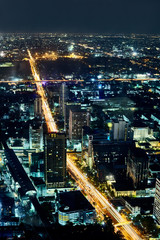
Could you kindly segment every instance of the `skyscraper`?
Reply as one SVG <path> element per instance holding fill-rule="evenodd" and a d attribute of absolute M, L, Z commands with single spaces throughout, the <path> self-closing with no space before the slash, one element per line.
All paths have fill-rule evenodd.
<path fill-rule="evenodd" d="M 64 83 L 62 83 L 60 90 L 59 100 L 60 106 L 60 112 L 63 117 L 65 117 L 65 104 L 68 98 L 68 88 L 66 84 Z"/>
<path fill-rule="evenodd" d="M 62 187 L 64 186 L 66 173 L 66 137 L 65 133 L 50 133 L 45 135 L 45 180 L 47 187 L 47 188 Z"/>
<path fill-rule="evenodd" d="M 74 139 L 78 140 L 82 138 L 82 130 L 83 126 L 89 126 L 89 112 L 88 112 L 84 110 L 82 110 L 78 107 L 74 109 L 72 109 L 70 110 L 69 115 L 69 137 L 71 140 Z"/>
<path fill-rule="evenodd" d="M 112 126 L 112 135 L 113 135 L 112 137 L 114 141 L 124 141 L 131 140 L 132 138 L 131 130 L 129 126 L 128 122 L 127 122 L 124 120 L 120 118 L 115 120 L 114 119 Z"/>
<path fill-rule="evenodd" d="M 38 151 L 42 151 L 43 149 L 43 128 L 42 124 L 41 126 L 34 126 L 34 127 L 30 125 L 29 130 L 29 143 L 30 149 L 36 149 L 37 153 Z"/>
<path fill-rule="evenodd" d="M 128 176 L 132 178 L 133 182 L 135 188 L 138 188 L 145 187 L 147 183 L 148 175 L 148 167 L 149 163 L 148 161 L 148 157 L 146 153 L 143 149 L 132 147 L 129 152 L 127 162 L 127 172 Z"/>
<path fill-rule="evenodd" d="M 35 117 L 40 116 L 41 116 L 42 112 L 42 100 L 40 96 L 37 96 L 35 100 L 34 101 L 34 115 Z"/>
<path fill-rule="evenodd" d="M 155 217 L 159 225 L 160 223 L 160 180 L 158 177 L 156 180 L 156 188 L 154 202 L 153 210 L 153 214 Z"/>

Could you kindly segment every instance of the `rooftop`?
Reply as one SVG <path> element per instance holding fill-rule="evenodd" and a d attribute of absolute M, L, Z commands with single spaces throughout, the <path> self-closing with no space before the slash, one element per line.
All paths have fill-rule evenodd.
<path fill-rule="evenodd" d="M 135 198 L 127 197 L 123 197 L 124 200 L 128 202 L 131 206 L 135 207 L 137 206 L 141 207 L 142 211 L 146 211 L 148 210 L 152 211 L 153 209 L 153 205 L 154 199 L 153 197 L 149 197 Z"/>
<path fill-rule="evenodd" d="M 154 172 L 155 171 L 156 172 L 160 172 L 160 165 L 155 163 L 155 164 L 150 165 L 149 169 Z"/>
<path fill-rule="evenodd" d="M 11 173 L 16 183 L 17 182 L 18 182 L 21 188 L 22 193 L 25 195 L 27 192 L 32 191 L 36 192 L 36 191 L 32 183 L 24 169 L 13 150 L 8 148 L 5 148 L 5 154 L 8 161 L 8 166 Z"/>
<path fill-rule="evenodd" d="M 86 199 L 80 191 L 69 191 L 71 192 L 67 192 L 59 193 L 59 195 L 61 206 L 60 211 L 66 211 L 66 212 L 82 210 L 94 210 L 94 209 L 87 199 Z"/>

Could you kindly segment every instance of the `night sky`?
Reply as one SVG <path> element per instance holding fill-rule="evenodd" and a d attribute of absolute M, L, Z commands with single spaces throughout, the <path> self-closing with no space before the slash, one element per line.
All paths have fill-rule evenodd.
<path fill-rule="evenodd" d="M 160 33 L 160 0 L 42 0 L 0 0 L 0 32 L 31 32 L 84 32 L 117 33 Z"/>

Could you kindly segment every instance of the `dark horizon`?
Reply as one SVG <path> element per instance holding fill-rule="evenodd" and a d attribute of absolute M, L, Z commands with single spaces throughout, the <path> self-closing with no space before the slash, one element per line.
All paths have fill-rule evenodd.
<path fill-rule="evenodd" d="M 160 32 L 154 33 L 145 33 L 147 32 L 142 33 L 130 32 L 132 33 L 120 32 L 84 32 L 86 31 L 82 32 L 83 31 L 76 32 L 72 31 L 74 32 L 68 31 L 0 31 L 0 34 L 63 34 L 80 35 L 78 34 L 83 35 L 104 35 L 113 36 L 111 35 L 116 36 L 116 35 L 119 36 L 124 35 L 129 36 L 133 35 L 140 36 L 146 36 L 144 35 L 153 36 L 160 36 Z"/>
<path fill-rule="evenodd" d="M 127 34 L 133 33 L 138 34 L 142 33 L 151 34 L 160 34 L 160 15 L 159 17 L 160 2 L 157 0 L 125 1 L 127 0 L 118 1 L 120 0 L 84 0 L 52 1 L 49 0 L 45 2 L 41 1 L 28 1 L 24 4 L 19 0 L 14 1 L 9 0 L 0 2 L 1 9 L 0 20 L 1 24 L 0 28 L 0 32 L 60 32 L 71 33 L 78 32 L 85 33 L 83 32 L 92 33 L 94 32 L 99 33 L 122 33 Z"/>

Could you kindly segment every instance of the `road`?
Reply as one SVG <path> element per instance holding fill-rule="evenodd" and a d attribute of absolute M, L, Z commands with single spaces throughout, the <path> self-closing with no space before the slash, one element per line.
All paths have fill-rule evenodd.
<path fill-rule="evenodd" d="M 101 82 L 118 81 L 126 82 L 139 81 L 143 82 L 144 81 L 159 81 L 160 79 L 158 78 L 136 78 L 138 79 L 134 78 L 136 79 L 124 78 L 109 78 L 107 79 L 97 79 L 94 81 Z M 73 82 L 77 83 L 81 82 L 85 82 L 85 80 L 81 79 L 57 79 L 53 80 L 55 79 L 45 80 L 38 80 L 38 78 L 36 82 L 39 83 L 51 82 L 55 83 L 64 82 Z M 6 80 L 2 80 L 1 79 L 0 84 L 3 83 L 9 83 L 13 84 L 28 83 L 35 84 L 35 80 L 8 80 L 4 81 Z"/>
<path fill-rule="evenodd" d="M 92 204 L 93 202 L 97 205 L 94 207 L 97 207 L 100 212 L 100 214 L 107 215 L 111 216 L 115 223 L 122 223 L 121 230 L 126 239 L 131 239 L 138 240 L 142 239 L 135 231 L 131 225 L 123 225 L 124 222 L 126 222 L 126 218 L 125 220 L 121 215 L 97 189 L 92 185 L 84 175 L 75 165 L 73 161 L 70 156 L 71 155 L 68 155 L 67 160 L 67 164 L 68 170 L 71 175 L 75 180 L 80 187 L 88 197 Z"/>
<path fill-rule="evenodd" d="M 124 223 L 126 220 L 121 215 L 109 202 L 94 186 L 90 183 L 84 175 L 76 166 L 71 158 L 71 157 L 68 153 L 67 158 L 67 166 L 68 170 L 71 175 L 75 180 L 80 187 L 85 193 L 92 204 L 95 203 L 97 209 L 101 215 L 110 215 L 115 222 L 118 223 Z M 48 127 L 49 131 L 57 132 L 58 130 L 56 126 L 48 104 L 42 84 L 40 82 L 40 78 L 38 73 L 37 73 L 35 61 L 31 55 L 30 51 L 28 49 L 28 53 L 30 58 L 30 62 L 32 73 L 36 83 L 38 92 L 40 95 L 42 99 L 43 105 L 43 110 L 44 114 Z M 131 240 L 142 240 L 142 239 L 135 231 L 131 225 L 122 225 L 121 230 L 126 239 Z"/>
<path fill-rule="evenodd" d="M 30 66 L 31 66 L 32 75 L 33 75 L 37 88 L 37 91 L 40 96 L 41 96 L 42 102 L 42 107 L 46 122 L 48 129 L 49 132 L 58 132 L 58 130 L 50 109 L 46 95 L 43 87 L 41 81 L 40 77 L 36 68 L 36 63 L 31 54 L 29 50 L 28 50 Z"/>

